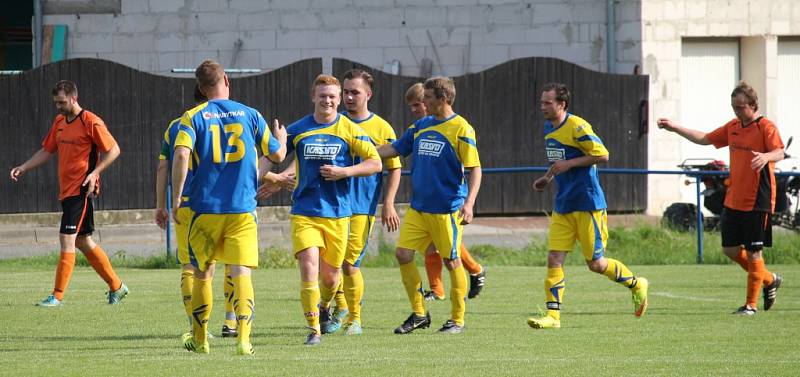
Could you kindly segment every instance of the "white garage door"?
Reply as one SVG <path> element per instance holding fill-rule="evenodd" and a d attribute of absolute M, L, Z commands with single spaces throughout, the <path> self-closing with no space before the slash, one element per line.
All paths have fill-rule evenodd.
<path fill-rule="evenodd" d="M 792 145 L 785 151 L 789 154 L 800 158 L 800 109 L 800 73 L 800 40 L 785 40 L 779 39 L 778 46 L 778 56 L 777 113 L 774 117 L 785 144 L 791 135 L 795 138 Z M 783 170 L 790 170 L 794 167 L 800 167 L 800 159 L 792 158 L 780 162 L 776 165 Z"/>
<path fill-rule="evenodd" d="M 684 126 L 708 132 L 721 126 L 734 117 L 730 104 L 730 94 L 740 78 L 739 57 L 739 44 L 737 40 L 724 39 L 716 40 L 701 40 L 683 39 L 682 44 L 682 54 L 680 65 L 681 97 L 680 95 L 681 113 L 679 122 Z M 727 148 L 716 149 L 712 146 L 699 146 L 683 139 L 681 146 L 680 161 L 691 158 L 708 158 L 729 161 L 729 152 Z M 682 201 L 695 202 L 695 186 L 681 186 Z"/>

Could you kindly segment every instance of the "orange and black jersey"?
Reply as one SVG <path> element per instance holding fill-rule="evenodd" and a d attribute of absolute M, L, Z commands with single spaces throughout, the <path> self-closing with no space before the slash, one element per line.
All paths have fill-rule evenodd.
<path fill-rule="evenodd" d="M 63 115 L 56 116 L 50 130 L 42 143 L 43 149 L 50 153 L 58 153 L 58 169 L 60 190 L 59 195 L 59 200 L 81 194 L 81 186 L 88 173 L 95 169 L 99 152 L 108 152 L 117 144 L 104 123 L 98 116 L 86 110 L 82 110 L 75 118 L 70 121 Z M 95 190 L 99 193 L 99 179 Z"/>
<path fill-rule="evenodd" d="M 732 120 L 708 134 L 707 138 L 717 148 L 728 146 L 730 151 L 730 186 L 726 194 L 724 205 L 729 208 L 741 211 L 761 211 L 772 213 L 775 205 L 776 187 L 774 171 L 775 163 L 770 161 L 760 172 L 753 170 L 750 166 L 754 156 L 753 152 L 767 153 L 784 147 L 777 128 L 772 122 L 763 117 L 760 117 L 745 126 L 737 119 Z"/>

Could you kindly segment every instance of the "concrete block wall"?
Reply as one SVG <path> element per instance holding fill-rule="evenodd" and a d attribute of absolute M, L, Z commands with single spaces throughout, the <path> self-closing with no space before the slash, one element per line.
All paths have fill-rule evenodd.
<path fill-rule="evenodd" d="M 767 115 L 773 113 L 775 92 L 776 72 L 775 65 L 777 36 L 800 35 L 800 0 L 648 0 L 642 2 L 641 7 L 643 73 L 651 76 L 650 102 L 649 169 L 674 169 L 680 158 L 680 139 L 677 135 L 659 130 L 654 122 L 661 117 L 681 120 L 681 85 L 695 85 L 699 83 L 682 83 L 679 76 L 682 37 L 740 37 L 740 58 L 742 73 L 760 93 L 760 110 Z M 678 189 L 685 178 L 678 176 L 652 176 L 648 179 L 648 214 L 660 214 L 667 205 L 680 199 Z M 713 111 L 728 111 L 733 118 L 732 111 L 728 108 Z"/>
<path fill-rule="evenodd" d="M 434 74 L 456 75 L 480 71 L 511 59 L 530 56 L 554 56 L 595 70 L 606 71 L 606 0 L 268 0 L 121 0 L 119 13 L 91 14 L 58 14 L 59 10 L 71 7 L 51 7 L 52 12 L 45 15 L 45 24 L 64 24 L 68 26 L 67 57 L 95 57 L 113 60 L 138 69 L 163 74 L 176 67 L 194 67 L 205 58 L 217 59 L 227 66 L 271 70 L 304 58 L 323 57 L 326 71 L 330 69 L 330 57 L 341 57 L 353 59 L 377 68 L 394 60 L 400 61 L 402 75 L 419 75 L 422 58 L 434 60 Z M 617 4 L 617 72 L 630 73 L 639 61 L 641 54 L 640 0 L 619 0 Z M 91 1 L 96 0 L 69 0 L 70 4 Z"/>

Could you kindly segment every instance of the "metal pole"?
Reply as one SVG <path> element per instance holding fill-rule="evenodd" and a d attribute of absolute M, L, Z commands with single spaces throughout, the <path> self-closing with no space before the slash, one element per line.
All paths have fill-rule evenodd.
<path fill-rule="evenodd" d="M 43 23 L 42 0 L 34 0 L 34 26 L 35 39 L 34 46 L 34 67 L 38 67 L 42 65 L 43 33 Z"/>
<path fill-rule="evenodd" d="M 171 257 L 171 230 L 172 232 L 171 225 L 171 220 L 170 220 L 172 204 L 171 201 L 171 196 L 172 188 L 171 184 L 168 184 L 167 189 L 167 195 L 166 204 L 168 215 L 166 226 L 166 245 L 167 259 L 169 260 Z"/>
<path fill-rule="evenodd" d="M 615 16 L 615 0 L 606 0 L 607 9 L 606 36 L 607 58 L 607 73 L 616 73 L 616 62 L 615 23 L 616 25 Z"/>
<path fill-rule="evenodd" d="M 697 233 L 697 263 L 702 265 L 703 261 L 703 225 L 701 209 L 701 194 L 700 185 L 702 181 L 700 177 L 696 177 L 696 213 L 697 227 L 696 225 Z"/>

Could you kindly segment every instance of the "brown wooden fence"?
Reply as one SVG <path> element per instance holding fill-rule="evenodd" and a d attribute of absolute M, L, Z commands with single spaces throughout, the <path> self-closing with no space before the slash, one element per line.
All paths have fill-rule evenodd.
<path fill-rule="evenodd" d="M 10 168 L 24 161 L 37 150 L 55 115 L 49 89 L 60 79 L 69 79 L 78 83 L 80 104 L 103 118 L 122 148 L 122 155 L 103 175 L 103 194 L 96 204 L 99 209 L 153 208 L 154 204 L 154 175 L 160 138 L 167 124 L 192 105 L 194 79 L 157 76 L 142 72 L 111 62 L 93 59 L 75 59 L 49 64 L 16 76 L 0 78 L 0 118 L 5 120 L 4 133 L 8 143 L 0 152 L 0 165 L 6 177 Z M 538 109 L 539 90 L 545 82 L 558 81 L 567 84 L 574 94 L 570 109 L 590 122 L 611 152 L 609 167 L 645 168 L 647 164 L 646 109 L 648 82 L 646 76 L 612 75 L 590 71 L 560 60 L 548 58 L 528 58 L 508 62 L 479 73 L 455 77 L 457 93 L 454 109 L 476 128 L 483 167 L 545 166 L 542 119 Z M 268 119 L 276 117 L 287 124 L 313 111 L 308 92 L 315 76 L 322 71 L 321 59 L 308 59 L 265 74 L 232 79 L 232 98 L 260 110 Z M 530 191 L 533 174 L 485 175 L 476 208 L 480 214 L 512 214 L 535 213 L 552 208 L 552 191 L 541 196 Z M 0 213 L 14 213 L 58 211 L 56 164 L 51 162 L 23 177 L 21 182 L 14 184 L 7 178 L 0 179 Z M 413 121 L 404 101 L 405 89 L 422 78 L 398 76 L 369 69 L 375 77 L 374 95 L 369 107 L 394 126 L 399 136 Z M 646 176 L 609 175 L 602 178 L 611 211 L 642 211 L 646 205 Z M 342 59 L 333 59 L 333 74 L 338 77 L 352 67 L 367 68 L 357 63 Z M 290 197 L 282 192 L 260 205 L 288 205 Z M 398 196 L 399 201 L 409 200 L 409 184 L 405 181 Z"/>
<path fill-rule="evenodd" d="M 544 148 L 543 120 L 538 106 L 541 86 L 549 82 L 562 82 L 568 86 L 572 94 L 569 111 L 588 120 L 610 151 L 610 162 L 604 167 L 623 168 L 647 168 L 647 117 L 648 76 L 618 75 L 595 72 L 561 60 L 550 58 L 526 58 L 507 62 L 479 73 L 455 77 L 456 91 L 454 110 L 468 120 L 475 129 L 483 168 L 502 167 L 547 166 Z M 530 187 L 535 174 L 498 174 L 484 176 L 475 211 L 482 214 L 512 214 L 535 213 L 552 209 L 554 190 L 550 190 L 545 194 L 535 194 Z M 422 82 L 423 78 L 397 76 L 384 73 L 345 59 L 334 59 L 333 70 L 336 77 L 342 77 L 347 70 L 354 68 L 368 69 L 376 78 L 370 104 L 371 110 L 391 123 L 399 135 L 414 121 L 404 102 L 404 93 L 413 83 Z M 647 195 L 646 176 L 606 175 L 601 178 L 610 211 L 640 211 L 646 209 Z M 408 184 L 404 183 L 398 198 L 408 201 Z"/>
<path fill-rule="evenodd" d="M 0 119 L 4 120 L 3 132 L 7 145 L 0 150 L 0 166 L 3 170 L 0 185 L 0 213 L 19 213 L 60 211 L 60 206 L 56 199 L 58 191 L 55 160 L 25 175 L 20 182 L 14 184 L 7 178 L 9 169 L 23 162 L 38 150 L 56 114 L 50 93 L 52 87 L 58 80 L 67 79 L 77 82 L 80 105 L 99 115 L 106 123 L 119 144 L 122 152 L 119 158 L 103 175 L 103 193 L 95 204 L 101 209 L 153 208 L 155 204 L 154 175 L 161 138 L 168 123 L 193 105 L 194 78 L 179 78 L 151 75 L 108 61 L 93 59 L 76 59 L 57 62 L 14 76 L 0 78 Z M 269 73 L 231 79 L 231 98 L 256 108 L 267 118 L 278 118 L 285 122 L 298 118 L 313 110 L 309 98 L 309 89 L 314 79 L 322 70 L 321 58 L 297 62 Z M 269 203 L 289 203 L 285 194 L 274 198 Z"/>

